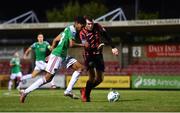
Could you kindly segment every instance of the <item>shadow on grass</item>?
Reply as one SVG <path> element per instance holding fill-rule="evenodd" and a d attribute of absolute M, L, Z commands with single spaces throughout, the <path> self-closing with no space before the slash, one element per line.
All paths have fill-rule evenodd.
<path fill-rule="evenodd" d="M 143 99 L 128 99 L 124 100 L 122 99 L 121 101 L 121 99 L 116 102 L 122 102 L 135 101 L 135 102 L 139 101 L 143 101 Z M 109 102 L 106 100 L 91 100 L 91 102 Z"/>
<path fill-rule="evenodd" d="M 126 101 L 143 101 L 143 99 L 128 99 L 126 100 L 119 100 L 123 102 Z"/>

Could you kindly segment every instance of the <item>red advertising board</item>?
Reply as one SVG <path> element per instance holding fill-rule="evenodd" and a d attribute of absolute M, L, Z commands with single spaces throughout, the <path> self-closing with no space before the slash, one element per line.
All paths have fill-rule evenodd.
<path fill-rule="evenodd" d="M 149 45 L 146 47 L 147 57 L 179 57 L 180 55 L 180 45 Z"/>

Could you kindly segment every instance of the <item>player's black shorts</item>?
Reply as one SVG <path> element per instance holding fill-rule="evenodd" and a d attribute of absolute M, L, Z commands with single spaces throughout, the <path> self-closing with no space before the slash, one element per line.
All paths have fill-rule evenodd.
<path fill-rule="evenodd" d="M 103 72 L 104 72 L 104 67 L 105 69 L 104 63 L 103 54 L 97 54 L 93 55 L 85 55 L 85 64 L 87 68 L 87 70 L 90 68 L 97 68 L 95 69 Z"/>

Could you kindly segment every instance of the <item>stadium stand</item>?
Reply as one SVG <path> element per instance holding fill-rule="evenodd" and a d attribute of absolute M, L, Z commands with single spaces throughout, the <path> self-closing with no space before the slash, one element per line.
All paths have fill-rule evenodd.
<path fill-rule="evenodd" d="M 179 71 L 180 65 L 180 61 L 139 61 L 137 64 L 137 62 L 133 64 L 128 65 L 128 67 L 127 68 L 123 68 L 122 71 L 123 72 L 138 74 L 159 74 L 168 75 L 170 74 L 175 75 L 180 73 L 180 69 Z"/>
<path fill-rule="evenodd" d="M 116 61 L 106 61 L 105 64 L 105 73 L 103 74 L 110 75 L 129 74 L 160 74 L 167 75 L 171 74 L 172 75 L 176 75 L 180 73 L 180 61 L 156 61 L 140 60 L 140 61 L 130 64 L 126 67 L 121 67 L 121 65 Z M 9 60 L 4 60 L 0 61 L 0 74 L 2 75 L 6 75 L 10 74 L 10 71 Z M 31 72 L 32 70 L 32 62 L 29 60 L 23 60 L 22 63 L 22 72 L 23 74 L 27 74 Z M 73 71 L 72 69 L 67 69 L 69 70 L 60 70 L 59 73 L 63 73 L 67 75 L 71 75 Z M 85 71 L 81 74 L 86 74 L 86 69 Z M 80 63 L 84 64 L 83 62 Z"/>

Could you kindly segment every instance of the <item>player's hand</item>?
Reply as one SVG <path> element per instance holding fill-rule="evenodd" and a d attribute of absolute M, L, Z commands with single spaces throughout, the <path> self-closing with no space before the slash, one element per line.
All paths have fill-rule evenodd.
<path fill-rule="evenodd" d="M 83 46 L 86 48 L 90 47 L 89 46 L 89 43 L 85 40 L 83 40 L 81 41 Z"/>
<path fill-rule="evenodd" d="M 51 51 L 55 48 L 51 46 L 49 49 Z"/>
<path fill-rule="evenodd" d="M 27 56 L 25 55 L 22 56 L 24 57 L 22 58 L 27 59 Z"/>
<path fill-rule="evenodd" d="M 51 55 L 49 55 L 45 58 L 45 62 L 48 62 L 49 60 L 49 56 Z"/>
<path fill-rule="evenodd" d="M 85 48 L 88 48 L 89 47 L 89 43 L 86 41 L 84 44 Z"/>
<path fill-rule="evenodd" d="M 112 51 L 113 55 L 117 55 L 116 56 L 120 53 L 119 52 L 117 48 L 113 48 Z"/>

